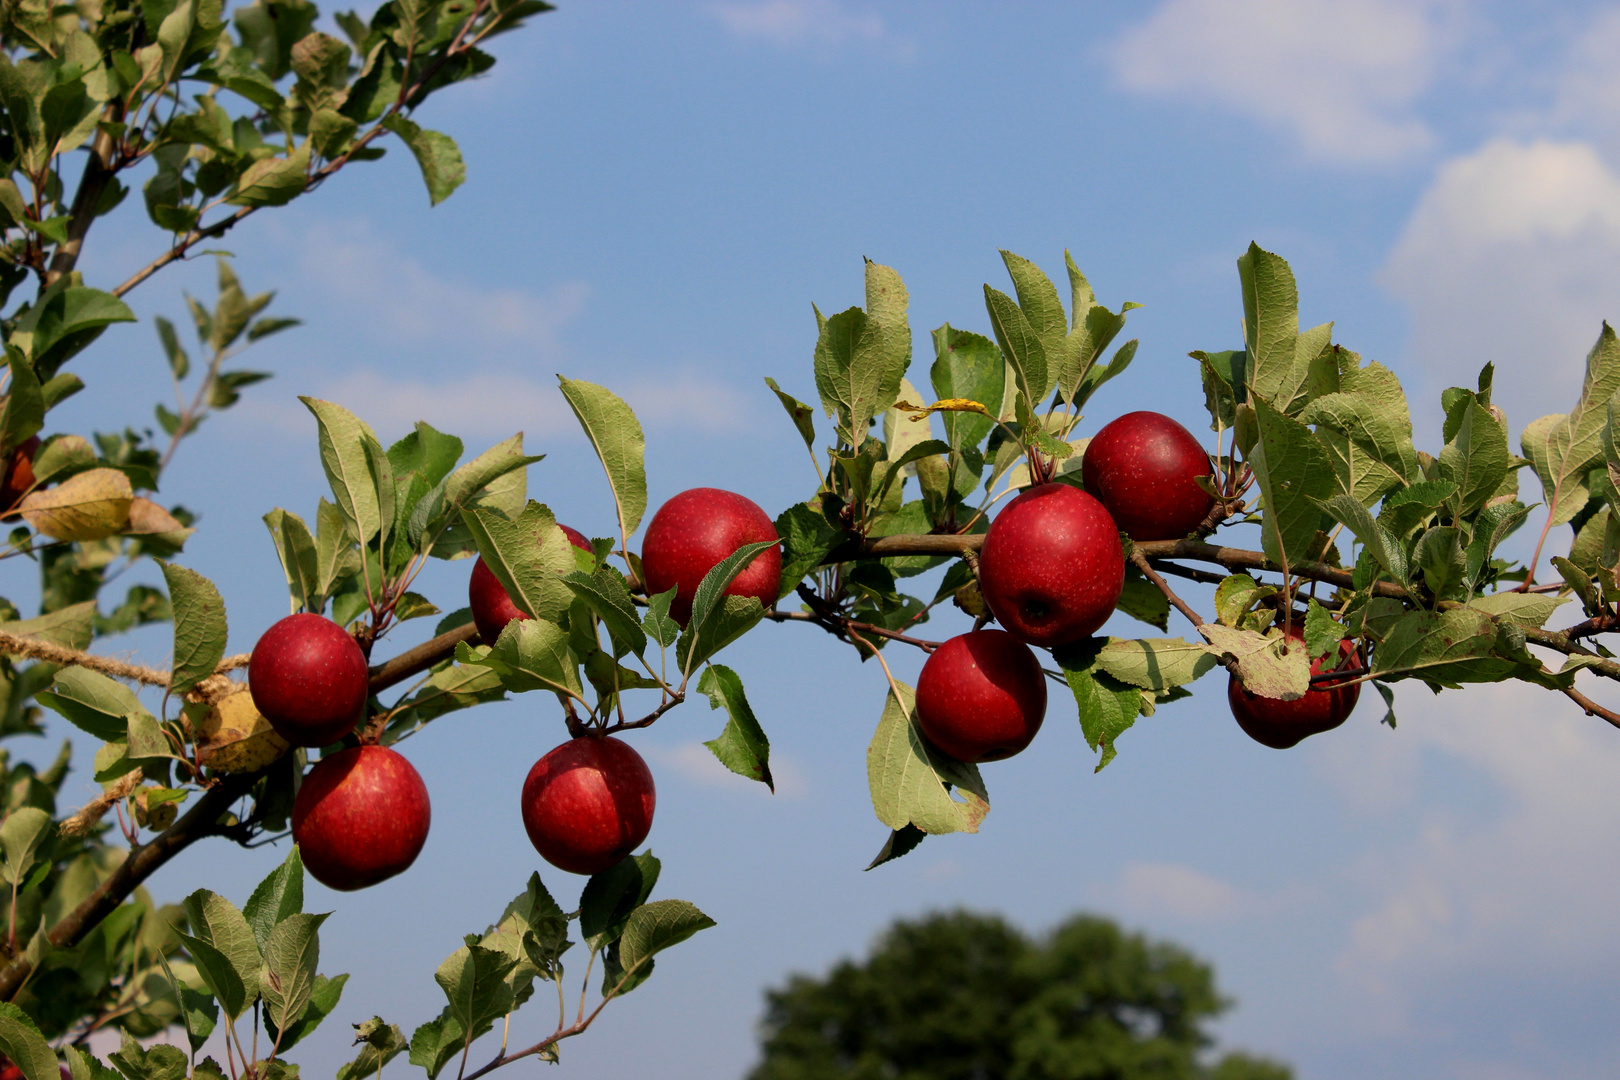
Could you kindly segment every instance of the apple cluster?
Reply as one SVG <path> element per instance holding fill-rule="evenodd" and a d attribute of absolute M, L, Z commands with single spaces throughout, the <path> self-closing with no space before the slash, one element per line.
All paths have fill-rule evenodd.
<path fill-rule="evenodd" d="M 353 636 L 323 615 L 302 612 L 276 622 L 256 643 L 249 666 L 249 686 L 255 707 L 280 737 L 293 746 L 329 749 L 303 780 L 293 805 L 292 832 L 309 873 L 338 891 L 365 888 L 405 871 L 422 851 L 431 823 L 431 804 L 421 776 L 402 755 L 359 729 L 369 699 L 367 659 Z M 651 829 L 656 800 L 654 777 L 643 758 L 623 740 L 589 731 L 550 750 L 532 768 L 521 790 L 521 817 L 535 850 L 553 866 L 589 876 L 612 867 L 642 844 Z M 677 494 L 658 511 L 647 528 L 640 562 L 650 594 L 675 590 L 669 616 L 683 628 L 690 618 L 696 589 L 711 569 L 746 544 L 777 541 L 775 526 L 763 510 L 743 496 L 713 488 L 697 488 Z M 511 621 L 529 619 L 480 557 L 469 577 L 469 609 L 480 640 L 492 645 Z M 764 550 L 727 586 L 726 595 L 755 597 L 766 607 L 776 603 L 781 579 L 781 551 L 775 546 Z M 559 526 L 572 545 L 590 553 L 590 541 L 575 529 Z"/>

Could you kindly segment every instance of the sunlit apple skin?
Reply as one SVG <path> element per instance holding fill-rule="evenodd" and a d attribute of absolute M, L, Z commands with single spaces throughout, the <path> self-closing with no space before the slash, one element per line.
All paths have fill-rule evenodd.
<path fill-rule="evenodd" d="M 336 742 L 352 730 L 360 718 L 368 696 L 369 677 L 366 658 L 354 639 L 333 621 L 314 613 L 300 613 L 284 618 L 268 629 L 255 645 L 249 667 L 249 686 L 255 706 L 281 737 L 296 746 L 319 747 Z"/>
<path fill-rule="evenodd" d="M 1066 484 L 1050 483 L 1031 488 L 1008 503 L 990 526 L 979 557 L 979 584 L 986 603 L 1004 629 L 1027 644 L 1043 646 L 1064 645 L 1092 635 L 1111 616 L 1123 586 L 1125 557 L 1114 521 L 1097 499 Z"/>
<path fill-rule="evenodd" d="M 6 459 L 4 482 L 0 486 L 0 510 L 9 509 L 17 504 L 27 491 L 34 485 L 35 479 L 32 463 L 41 441 L 37 435 L 30 437 L 16 447 Z"/>
<path fill-rule="evenodd" d="M 1087 445 L 1082 462 L 1082 478 L 1086 491 L 1096 497 L 1112 515 L 1119 529 L 1139 541 L 1181 539 L 1198 528 L 1214 505 L 1214 497 L 1197 485 L 1195 478 L 1212 476 L 1211 459 L 1195 437 L 1174 419 L 1149 410 L 1124 414 L 1103 427 Z"/>
<path fill-rule="evenodd" d="M 334 890 L 353 891 L 379 883 L 406 870 L 422 851 L 431 825 L 431 809 L 427 789 L 418 772 L 402 755 L 386 747 L 367 745 L 344 750 L 321 759 L 305 777 L 294 803 L 291 830 L 306 869 L 321 883 Z"/>
<path fill-rule="evenodd" d="M 492 645 L 509 622 L 515 619 L 529 619 L 528 615 L 520 610 L 480 557 L 475 563 L 469 581 L 469 605 L 481 642 Z M 588 552 L 593 550 L 589 540 L 582 534 L 566 525 L 559 525 L 572 545 Z"/>
<path fill-rule="evenodd" d="M 683 627 L 689 620 L 696 589 L 710 569 L 746 544 L 779 539 L 773 522 L 758 505 L 741 495 L 714 488 L 692 488 L 673 497 L 660 508 L 646 529 L 642 551 L 642 565 L 648 593 L 654 596 L 676 586 L 678 590 L 669 614 Z M 773 607 L 778 599 L 781 576 L 781 547 L 773 547 L 760 552 L 725 591 L 727 595 L 756 597 L 767 610 Z"/>
<path fill-rule="evenodd" d="M 1340 726 L 1352 712 L 1358 700 L 1361 687 L 1359 683 L 1346 686 L 1320 686 L 1309 691 L 1301 698 L 1287 701 L 1255 695 L 1246 690 L 1234 675 L 1229 680 L 1228 697 L 1231 710 L 1241 729 L 1258 743 L 1276 749 L 1288 749 L 1305 738 Z M 1354 642 L 1347 639 L 1340 644 L 1340 670 L 1346 671 L 1349 679 L 1364 670 L 1363 662 L 1355 650 Z M 1313 676 L 1322 673 L 1325 657 L 1313 660 L 1310 671 Z M 1301 638 L 1297 627 L 1290 637 Z"/>
<path fill-rule="evenodd" d="M 534 847 L 546 861 L 567 872 L 588 875 L 606 870 L 634 851 L 648 837 L 657 801 L 653 777 L 643 758 L 629 746 L 613 737 L 584 736 L 562 744 L 545 755 L 532 768 L 522 789 L 521 808 L 523 822 Z"/>
<path fill-rule="evenodd" d="M 915 698 L 917 720 L 928 741 L 949 756 L 965 762 L 985 762 L 1011 757 L 1027 747 L 1041 727 L 1047 703 L 1047 691 L 1039 662 L 1029 647 L 1002 630 L 982 629 L 949 639 L 928 658 L 918 679 Z"/>

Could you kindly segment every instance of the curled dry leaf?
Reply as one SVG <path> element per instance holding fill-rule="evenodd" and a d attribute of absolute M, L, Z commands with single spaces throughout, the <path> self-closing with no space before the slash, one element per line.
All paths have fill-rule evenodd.
<path fill-rule="evenodd" d="M 126 527 L 120 531 L 127 535 L 147 535 L 169 533 L 187 529 L 182 523 L 160 505 L 146 498 L 137 496 L 131 502 Z"/>
<path fill-rule="evenodd" d="M 250 693 L 245 686 L 238 691 L 222 698 L 210 709 L 196 733 L 199 764 L 223 773 L 253 772 L 282 757 L 290 745 L 276 733 L 255 707 Z"/>
<path fill-rule="evenodd" d="M 58 541 L 89 541 L 103 539 L 122 531 L 128 522 L 134 497 L 128 477 L 121 471 L 109 468 L 97 468 L 75 475 L 56 487 L 28 495 L 20 505 L 20 512 L 30 526 Z"/>

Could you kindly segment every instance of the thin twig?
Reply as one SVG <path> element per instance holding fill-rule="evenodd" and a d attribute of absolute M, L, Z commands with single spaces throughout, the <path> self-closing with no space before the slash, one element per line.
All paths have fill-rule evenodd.
<path fill-rule="evenodd" d="M 1562 692 L 1577 704 L 1589 715 L 1595 716 L 1604 720 L 1616 728 L 1620 728 L 1620 713 L 1611 710 L 1599 705 L 1572 686 L 1563 688 Z"/>

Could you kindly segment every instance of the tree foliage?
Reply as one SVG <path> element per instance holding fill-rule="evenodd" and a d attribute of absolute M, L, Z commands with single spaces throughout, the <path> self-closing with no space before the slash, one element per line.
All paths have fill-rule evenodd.
<path fill-rule="evenodd" d="M 959 911 L 894 923 L 862 962 L 842 961 L 821 979 L 795 975 L 783 988 L 767 991 L 761 1061 L 748 1076 L 754 1080 L 1290 1080 L 1288 1067 L 1242 1054 L 1229 1054 L 1212 1067 L 1200 1064 L 1211 1041 L 1205 1026 L 1231 1004 L 1217 993 L 1213 970 L 1181 947 L 1126 932 L 1107 919 L 1081 915 L 1034 940 L 998 916 Z"/>

